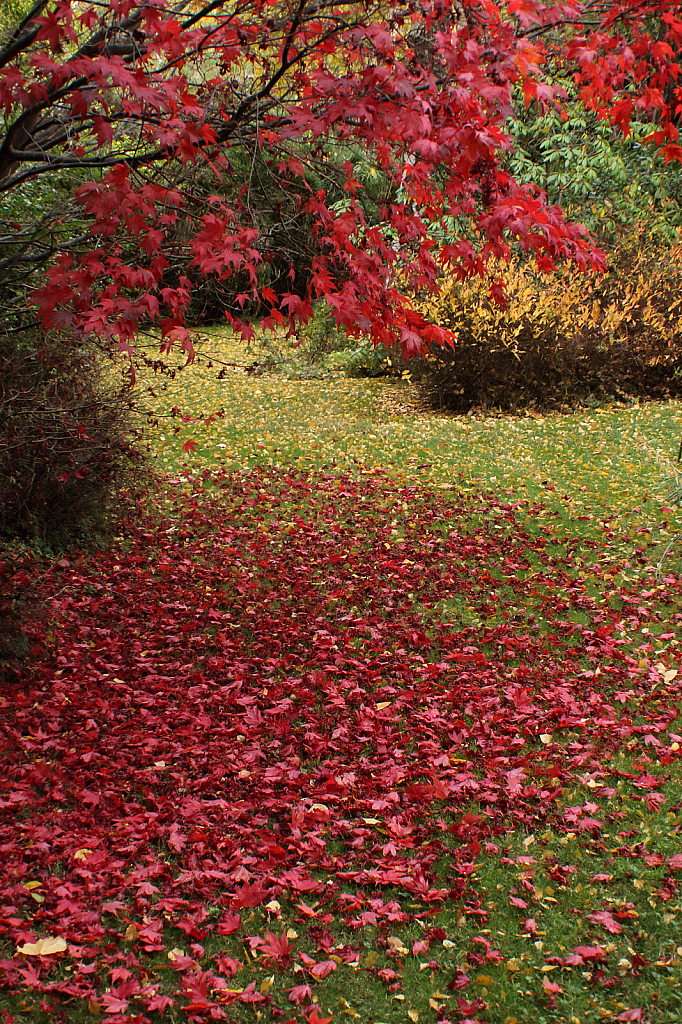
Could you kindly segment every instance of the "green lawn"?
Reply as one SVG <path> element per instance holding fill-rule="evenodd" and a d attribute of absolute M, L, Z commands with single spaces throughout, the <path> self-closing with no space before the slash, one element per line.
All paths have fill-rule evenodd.
<path fill-rule="evenodd" d="M 173 380 L 149 373 L 139 381 L 143 402 L 153 413 L 154 424 L 145 426 L 146 438 L 159 471 L 193 478 L 204 467 L 248 468 L 256 465 L 325 468 L 360 474 L 381 469 L 397 479 L 443 488 L 482 489 L 540 501 L 555 514 L 546 523 L 559 541 L 564 531 L 602 539 L 606 531 L 624 551 L 644 541 L 654 561 L 682 525 L 682 514 L 666 505 L 666 495 L 682 432 L 682 405 L 678 402 L 586 408 L 568 415 L 452 416 L 420 410 L 419 390 L 408 381 L 389 378 L 354 380 L 346 378 L 333 354 L 320 366 L 302 367 L 294 351 L 285 349 L 282 372 L 246 372 L 253 364 L 267 365 L 270 349 L 244 347 L 216 330 L 199 336 L 197 361 L 187 368 L 179 358 Z M 194 420 L 179 427 L 181 418 L 170 415 L 174 407 Z M 187 440 L 197 442 L 191 459 L 182 448 Z M 225 413 L 206 425 L 209 415 Z"/>

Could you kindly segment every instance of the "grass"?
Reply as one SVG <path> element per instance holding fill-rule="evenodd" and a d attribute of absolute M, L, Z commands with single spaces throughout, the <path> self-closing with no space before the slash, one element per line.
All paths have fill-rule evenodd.
<path fill-rule="evenodd" d="M 603 523 L 612 523 L 614 533 L 636 539 L 638 529 L 650 534 L 646 541 L 663 542 L 682 522 L 678 513 L 661 513 L 669 471 L 666 463 L 675 457 L 682 432 L 682 406 L 678 402 L 596 407 L 568 415 L 510 417 L 490 415 L 454 416 L 425 413 L 419 410 L 416 388 L 406 379 L 351 380 L 342 373 L 342 354 L 332 354 L 309 380 L 302 377 L 296 353 L 285 349 L 281 372 L 260 371 L 273 361 L 271 349 L 247 349 L 217 330 L 200 335 L 197 362 L 186 368 L 179 359 L 172 381 L 151 373 L 140 382 L 155 424 L 147 427 L 147 438 L 161 471 L 193 474 L 198 466 L 298 465 L 364 472 L 377 469 L 423 484 L 487 487 L 542 500 L 549 510 L 559 512 L 560 524 L 549 523 L 555 533 L 569 523 L 577 534 L 594 532 L 601 540 Z M 192 462 L 188 460 L 182 446 L 190 439 L 198 442 Z M 195 420 L 183 426 L 170 410 L 175 407 Z M 222 409 L 225 415 L 205 425 L 203 420 Z"/>
<path fill-rule="evenodd" d="M 159 472 L 188 495 L 212 494 L 213 471 L 294 466 L 311 473 L 342 472 L 363 480 L 383 479 L 436 493 L 444 506 L 443 523 L 420 528 L 420 489 L 398 506 L 392 496 L 384 509 L 392 530 L 386 546 L 417 535 L 435 543 L 448 531 L 447 502 L 467 501 L 469 536 L 482 544 L 476 565 L 485 572 L 467 592 L 444 596 L 436 610 L 416 594 L 414 608 L 428 630 L 438 618 L 456 623 L 486 646 L 497 627 L 511 621 L 520 633 L 557 631 L 557 661 L 573 623 L 588 619 L 573 591 L 579 582 L 593 620 L 603 606 L 623 612 L 616 634 L 641 681 L 642 723 L 653 714 L 646 681 L 658 670 L 661 698 L 678 658 L 679 593 L 664 578 L 679 567 L 680 549 L 674 546 L 658 578 L 655 567 L 669 540 L 682 528 L 680 510 L 665 504 L 669 460 L 676 455 L 682 426 L 682 407 L 677 403 L 583 409 L 571 415 L 445 417 L 422 412 L 409 380 L 347 380 L 335 355 L 309 372 L 289 351 L 278 357 L 279 372 L 246 370 L 269 353 L 247 352 L 217 331 L 203 334 L 197 361 L 168 379 L 150 371 L 138 381 L 150 408 L 144 436 Z M 321 1018 L 384 1024 L 478 1020 L 493 1024 L 587 1024 L 604 1019 L 673 1024 L 682 1018 L 682 906 L 679 879 L 665 862 L 682 850 L 680 802 L 682 777 L 674 722 L 652 742 L 640 735 L 599 749 L 564 787 L 554 820 L 523 825 L 499 822 L 473 854 L 461 899 L 425 903 L 392 886 L 363 887 L 350 881 L 337 893 L 334 914 L 314 896 L 242 911 L 241 933 L 208 936 L 201 955 L 184 932 L 167 928 L 166 947 L 207 964 L 229 955 L 239 966 L 229 984 L 233 997 L 226 1010 L 229 1021 L 303 1019 L 287 995 L 294 986 L 309 983 Z M 274 552 L 291 542 L 292 524 L 303 521 L 320 530 L 326 528 L 312 501 L 300 497 L 270 513 L 265 489 L 258 500 L 233 503 L 231 521 L 259 534 Z M 449 889 L 460 877 L 453 869 L 454 850 L 462 844 L 463 812 L 437 800 L 424 811 L 424 820 L 442 823 L 432 863 L 440 885 Z M 335 969 L 317 983 L 304 974 L 298 960 L 279 961 L 244 942 L 244 934 L 262 936 L 267 928 L 319 962 L 331 941 Z M 29 990 L 0 995 L 0 1020 L 22 1024 L 55 1019 Z M 529 742 L 531 779 L 536 766 L 565 755 L 578 732 L 558 728 Z M 527 536 L 527 561 L 506 569 L 488 552 L 487 540 Z M 601 817 L 601 833 L 569 827 L 560 814 L 575 806 Z M 382 814 L 359 821 L 367 844 L 391 842 Z M 647 771 L 664 777 L 665 802 L 648 801 L 636 778 Z M 94 1002 L 69 1008 L 68 1021 L 117 1020 Z M 173 960 L 164 953 L 148 956 L 148 974 L 162 985 L 172 972 Z M 608 669 L 597 683 L 594 658 L 585 655 L 584 669 L 590 688 L 609 694 Z M 240 1000 L 251 981 L 280 1008 Z M 574 947 L 600 947 L 604 956 L 566 963 Z M 165 1010 L 166 1021 L 208 1020 L 211 1014 L 188 1015 L 176 1006 Z M 565 638 L 547 606 L 565 597 Z M 357 923 L 371 896 L 382 901 L 373 923 Z M 354 528 L 372 511 L 357 499 Z M 179 520 L 180 503 L 169 498 L 164 511 Z M 319 566 L 320 595 L 329 589 L 324 565 Z M 612 931 L 591 915 L 607 913 L 615 923 Z M 633 725 L 638 723 L 636 696 L 630 702 Z M 511 651 L 508 665 L 518 668 L 521 660 Z M 391 921 L 390 900 L 402 910 Z M 197 442 L 191 455 L 183 448 L 188 440 Z M 645 613 L 631 615 L 639 599 Z M 356 893 L 362 909 L 350 909 Z"/>

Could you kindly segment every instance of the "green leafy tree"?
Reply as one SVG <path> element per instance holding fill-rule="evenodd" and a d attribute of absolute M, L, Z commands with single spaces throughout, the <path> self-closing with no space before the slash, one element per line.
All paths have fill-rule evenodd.
<path fill-rule="evenodd" d="M 649 144 L 654 125 L 651 120 L 633 119 L 624 131 L 585 106 L 577 96 L 573 82 L 564 82 L 568 96 L 563 108 L 552 107 L 542 110 L 534 102 L 516 118 L 510 119 L 509 128 L 514 140 L 514 150 L 508 161 L 509 170 L 519 179 L 533 184 L 546 191 L 550 202 L 558 204 L 572 216 L 583 223 L 606 245 L 622 235 L 622 230 L 642 224 L 655 241 L 673 240 L 682 224 L 682 170 L 678 162 L 668 162 Z"/>

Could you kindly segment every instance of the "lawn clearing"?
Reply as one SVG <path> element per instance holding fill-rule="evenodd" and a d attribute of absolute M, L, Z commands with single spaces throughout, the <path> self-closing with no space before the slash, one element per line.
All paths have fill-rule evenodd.
<path fill-rule="evenodd" d="M 262 465 L 309 468 L 333 467 L 354 474 L 377 467 L 402 480 L 516 492 L 569 516 L 576 531 L 591 531 L 601 540 L 602 521 L 614 523 L 614 533 L 627 533 L 633 540 L 637 530 L 652 532 L 647 541 L 668 539 L 682 523 L 678 514 L 659 513 L 664 501 L 669 460 L 676 458 L 682 427 L 682 407 L 677 402 L 585 408 L 571 415 L 506 417 L 433 415 L 420 410 L 415 387 L 406 379 L 350 380 L 341 371 L 344 353 L 333 353 L 322 364 L 307 367 L 293 350 L 281 344 L 247 349 L 216 329 L 199 337 L 197 363 L 183 369 L 183 360 L 178 360 L 173 380 L 149 370 L 140 379 L 140 392 L 152 416 L 146 434 L 160 469 L 193 477 L 202 466 L 241 468 Z M 197 444 L 191 460 L 183 446 L 189 441 Z M 189 423 L 170 413 L 174 409 L 188 416 Z M 279 364 L 281 372 L 269 372 L 264 368 Z"/>
<path fill-rule="evenodd" d="M 221 466 L 181 455 L 169 430 L 159 456 L 175 459 L 164 488 L 112 550 L 14 566 L 45 604 L 47 620 L 34 622 L 34 663 L 15 684 L 2 687 L 2 763 L 0 1009 L 7 1021 L 232 1021 L 503 1022 L 678 1021 L 682 1015 L 680 764 L 678 644 L 682 589 L 675 559 L 655 576 L 656 533 L 624 536 L 625 511 L 646 523 L 640 475 L 631 478 L 632 504 L 618 492 L 577 490 L 561 507 L 548 474 L 543 505 L 516 479 L 501 487 L 468 473 L 504 420 L 475 422 L 441 474 L 424 487 L 407 440 L 424 432 L 419 416 L 407 420 L 402 464 L 379 466 L 379 445 L 343 462 L 330 451 L 311 461 L 269 451 L 289 444 L 303 404 L 279 377 L 258 379 L 281 414 L 261 418 L 264 449 Z M 331 375 L 329 389 L 347 419 L 342 438 L 351 452 L 379 404 L 382 384 L 339 381 Z M 600 414 L 625 443 L 635 430 L 649 449 L 657 444 L 655 408 Z M 239 404 L 234 396 L 228 413 L 203 431 L 235 441 Z M 562 417 L 551 428 L 580 448 L 579 420 Z M 257 384 L 243 373 L 234 392 L 241 397 Z M 660 420 L 674 426 L 677 408 L 659 406 Z M 451 421 L 435 420 L 442 437 L 457 436 Z M 514 421 L 532 432 L 549 423 Z"/>

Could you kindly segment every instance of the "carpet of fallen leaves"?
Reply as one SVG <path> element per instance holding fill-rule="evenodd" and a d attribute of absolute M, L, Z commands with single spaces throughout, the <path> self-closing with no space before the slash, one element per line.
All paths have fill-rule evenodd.
<path fill-rule="evenodd" d="M 368 475 L 362 479 L 263 468 L 209 479 L 212 487 L 188 494 L 173 480 L 156 511 L 143 513 L 112 550 L 71 556 L 51 565 L 26 558 L 4 566 L 5 585 L 30 591 L 41 610 L 32 617 L 32 661 L 0 694 L 0 982 L 8 993 L 27 992 L 45 1014 L 69 1021 L 79 1005 L 115 1024 L 158 1020 L 277 1019 L 323 1021 L 324 984 L 361 970 L 401 1001 L 405 956 L 437 970 L 432 947 L 446 939 L 439 915 L 476 923 L 467 962 L 479 971 L 509 958 L 490 933 L 477 875 L 483 862 L 511 863 L 510 842 L 548 831 L 606 850 L 604 832 L 618 856 L 657 867 L 663 902 L 677 892 L 682 859 L 671 833 L 668 847 L 631 846 L 616 781 L 653 810 L 666 805 L 665 784 L 679 761 L 681 738 L 674 732 L 681 692 L 674 643 L 655 661 L 634 650 L 627 634 L 647 621 L 662 642 L 674 640 L 682 614 L 682 576 L 613 588 L 614 567 L 598 545 L 558 557 L 541 531 L 528 527 L 541 507 L 496 496 L 429 490 Z M 542 986 L 550 1007 L 556 1004 L 562 967 L 609 973 L 607 939 L 621 932 L 633 905 L 613 901 L 591 916 L 591 938 L 550 959 Z M 458 966 L 436 982 L 451 993 L 430 1001 L 432 1020 L 490 1021 L 485 999 L 465 993 L 469 978 Z M 544 904 L 533 878 L 534 857 L 524 848 L 518 886 L 504 894 L 523 934 L 535 936 Z M 264 978 L 263 970 L 295 972 L 286 991 Z M 555 882 L 571 886 L 569 869 L 549 860 Z M 417 923 L 420 937 L 404 947 L 401 928 Z M 646 1020 L 642 1008 L 626 1008 L 615 1020 Z M 367 934 L 389 960 L 366 954 Z M 601 600 L 586 585 L 587 575 L 603 584 Z M 587 794 L 574 804 L 565 799 L 578 786 Z"/>

